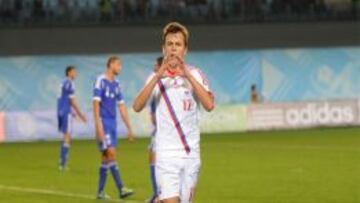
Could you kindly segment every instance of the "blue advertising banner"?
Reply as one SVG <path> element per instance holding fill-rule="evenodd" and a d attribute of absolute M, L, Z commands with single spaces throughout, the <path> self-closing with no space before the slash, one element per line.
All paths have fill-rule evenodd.
<path fill-rule="evenodd" d="M 207 76 L 216 97 L 217 106 L 244 106 L 250 102 L 250 86 L 255 84 L 261 97 L 264 102 L 292 102 L 340 99 L 350 99 L 360 97 L 360 82 L 358 78 L 360 74 L 360 48 L 350 48 L 289 49 L 198 52 L 193 52 L 188 55 L 186 61 L 190 64 L 199 67 Z M 57 130 L 55 111 L 60 82 L 64 77 L 64 71 L 67 65 L 76 65 L 78 72 L 78 77 L 75 82 L 76 92 L 76 97 L 83 111 L 87 112 L 89 121 L 86 125 L 75 121 L 74 136 L 82 138 L 93 137 L 92 108 L 92 86 L 97 76 L 104 72 L 107 58 L 112 55 L 121 56 L 123 64 L 123 70 L 118 78 L 125 94 L 126 105 L 130 106 L 134 98 L 143 85 L 145 80 L 152 71 L 156 59 L 160 53 L 137 53 L 133 54 L 74 55 L 5 57 L 0 58 L 0 112 L 5 112 L 4 127 L 5 141 L 52 139 L 59 138 Z M 149 120 L 146 112 L 140 115 L 130 112 L 133 122 L 139 126 L 137 134 L 148 134 L 152 128 L 148 124 L 143 124 Z M 120 134 L 125 135 L 126 131 L 120 120 Z M 217 114 L 216 110 L 212 116 L 205 116 L 205 118 L 214 118 Z M 224 128 L 219 130 L 227 131 L 228 122 Z M 218 112 L 223 118 L 226 113 Z M 241 125 L 241 129 L 246 129 L 246 125 Z M 236 119 L 247 117 L 243 115 Z M 230 130 L 235 131 L 234 126 Z"/>

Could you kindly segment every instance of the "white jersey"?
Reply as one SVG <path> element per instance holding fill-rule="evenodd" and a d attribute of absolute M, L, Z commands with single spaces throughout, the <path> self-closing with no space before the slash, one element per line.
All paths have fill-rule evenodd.
<path fill-rule="evenodd" d="M 158 157 L 199 157 L 200 149 L 200 129 L 199 125 L 200 113 L 200 104 L 195 94 L 189 81 L 183 77 L 178 76 L 173 78 L 167 77 L 160 80 L 154 89 L 152 95 L 156 100 L 156 133 L 155 137 L 156 155 Z M 209 86 L 207 80 L 200 70 L 196 68 L 187 65 L 186 68 L 189 68 L 192 75 L 206 90 L 210 92 Z M 148 82 L 156 75 L 154 73 L 149 77 Z"/>

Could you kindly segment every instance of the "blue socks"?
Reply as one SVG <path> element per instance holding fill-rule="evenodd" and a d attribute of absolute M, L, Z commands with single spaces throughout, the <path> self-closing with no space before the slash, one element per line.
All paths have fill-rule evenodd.
<path fill-rule="evenodd" d="M 154 200 L 157 196 L 157 185 L 156 180 L 155 169 L 155 165 L 153 164 L 151 164 L 150 167 L 151 180 L 153 192 L 153 196 L 151 202 L 155 201 Z"/>
<path fill-rule="evenodd" d="M 121 193 L 122 187 L 123 189 L 123 184 L 121 180 L 119 169 L 117 163 L 115 161 L 111 161 L 108 165 L 109 168 L 111 172 L 116 185 L 120 193 Z"/>
<path fill-rule="evenodd" d="M 108 162 L 110 163 L 102 162 L 102 163 L 99 170 L 99 176 L 98 191 L 98 195 L 100 195 L 104 194 L 104 190 L 106 182 L 107 176 L 107 174 L 108 168 L 111 172 L 112 176 L 119 191 L 120 194 L 123 187 L 123 184 L 120 176 L 120 172 L 117 163 L 114 161 Z"/>
<path fill-rule="evenodd" d="M 63 168 L 65 168 L 66 164 L 67 164 L 69 149 L 70 146 L 64 142 L 61 144 L 60 157 L 60 166 Z"/>
<path fill-rule="evenodd" d="M 99 169 L 99 177 L 98 190 L 98 194 L 102 194 L 104 191 L 107 175 L 108 165 L 104 162 L 103 161 Z"/>

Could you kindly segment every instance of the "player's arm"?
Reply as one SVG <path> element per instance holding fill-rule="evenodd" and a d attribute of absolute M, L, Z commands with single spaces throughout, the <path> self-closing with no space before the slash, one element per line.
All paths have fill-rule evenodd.
<path fill-rule="evenodd" d="M 68 82 L 65 86 L 67 94 L 70 96 L 68 96 L 69 98 L 71 107 L 75 110 L 76 115 L 84 122 L 86 122 L 86 119 L 84 115 L 82 114 L 75 98 L 75 91 L 74 84 L 72 82 Z"/>
<path fill-rule="evenodd" d="M 205 110 L 209 112 L 213 110 L 215 106 L 214 103 L 214 98 L 212 93 L 207 91 L 194 77 L 190 72 L 187 76 L 186 74 L 186 76 L 188 80 L 191 84 L 196 95 L 200 101 Z"/>
<path fill-rule="evenodd" d="M 151 97 L 153 90 L 155 87 L 157 83 L 163 76 L 167 68 L 167 64 L 165 61 L 162 65 L 148 82 L 135 99 L 133 104 L 133 108 L 135 112 L 139 112 L 142 111 L 150 97 Z"/>
<path fill-rule="evenodd" d="M 181 73 L 190 83 L 192 87 L 195 94 L 199 100 L 205 110 L 209 112 L 213 110 L 215 106 L 214 97 L 212 93 L 210 92 L 209 88 L 205 88 L 206 85 L 206 87 L 208 86 L 204 83 L 204 79 L 202 79 L 202 83 L 199 82 L 199 79 L 195 78 L 195 77 L 189 69 L 185 67 L 185 65 L 184 61 L 180 57 L 176 56 L 177 59 L 180 64 L 181 69 Z M 199 75 L 200 77 L 201 79 L 201 75 Z"/>
<path fill-rule="evenodd" d="M 75 111 L 77 115 L 83 122 L 86 122 L 86 118 L 82 112 L 80 110 L 79 105 L 78 105 L 76 100 L 74 96 L 72 97 L 70 97 L 70 102 L 72 107 Z"/>
<path fill-rule="evenodd" d="M 95 83 L 93 93 L 93 110 L 94 118 L 95 130 L 96 138 L 99 143 L 99 149 L 102 151 L 106 151 L 108 147 L 106 141 L 105 133 L 103 124 L 102 123 L 100 112 L 101 106 L 101 97 L 103 94 L 103 90 L 100 79 L 98 79 Z"/>
<path fill-rule="evenodd" d="M 135 112 L 139 112 L 143 110 L 153 91 L 160 77 L 155 74 L 151 79 L 145 86 L 141 91 L 139 94 L 135 99 L 133 103 L 133 108 Z"/>
<path fill-rule="evenodd" d="M 186 77 L 192 86 L 194 92 L 197 97 L 205 110 L 209 112 L 213 110 L 215 106 L 214 97 L 213 95 L 209 90 L 205 89 L 204 85 L 199 82 L 198 81 L 187 67 L 186 69 L 183 62 L 181 62 L 184 76 Z"/>
<path fill-rule="evenodd" d="M 103 127 L 100 116 L 100 101 L 94 99 L 93 104 L 94 121 L 95 123 L 96 139 L 99 141 L 104 141 L 105 139 L 105 137 Z"/>
<path fill-rule="evenodd" d="M 128 114 L 128 112 L 126 108 L 126 106 L 124 102 L 120 102 L 118 105 L 119 109 L 119 112 L 126 127 L 127 127 L 128 133 L 128 137 L 129 141 L 133 141 L 134 139 L 133 131 L 132 128 Z"/>

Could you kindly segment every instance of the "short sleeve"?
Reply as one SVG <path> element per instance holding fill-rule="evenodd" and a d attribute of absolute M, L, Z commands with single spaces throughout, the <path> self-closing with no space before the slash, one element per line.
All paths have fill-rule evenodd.
<path fill-rule="evenodd" d="M 73 98 L 75 95 L 75 87 L 73 82 L 69 82 L 69 89 L 68 90 L 69 98 Z"/>
<path fill-rule="evenodd" d="M 201 84 L 205 89 L 206 91 L 211 92 L 208 80 L 205 75 L 202 71 L 196 68 L 195 68 L 191 70 L 191 73 L 197 82 Z"/>
<path fill-rule="evenodd" d="M 103 94 L 102 81 L 100 78 L 98 78 L 95 83 L 94 85 L 93 92 L 93 100 L 100 101 L 101 101 L 101 95 Z"/>
<path fill-rule="evenodd" d="M 64 93 L 62 93 L 65 97 L 72 98 L 74 97 L 74 93 L 75 93 L 73 82 L 69 80 L 65 80 L 62 85 L 62 92 Z"/>

